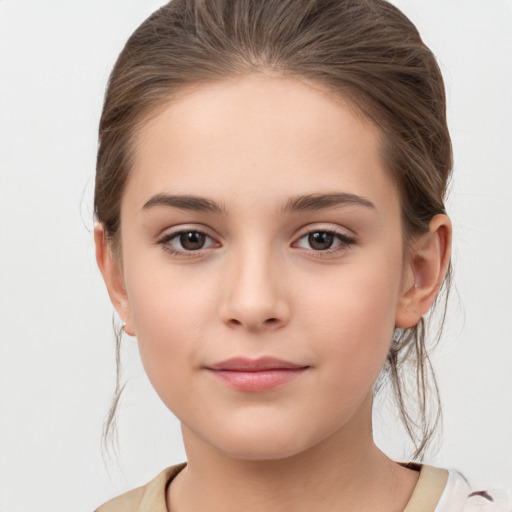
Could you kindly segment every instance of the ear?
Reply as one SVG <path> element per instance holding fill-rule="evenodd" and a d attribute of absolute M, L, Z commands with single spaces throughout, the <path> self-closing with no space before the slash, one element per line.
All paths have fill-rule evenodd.
<path fill-rule="evenodd" d="M 439 214 L 432 218 L 429 228 L 429 232 L 419 236 L 413 243 L 410 251 L 408 267 L 404 276 L 404 281 L 400 299 L 396 310 L 395 326 L 401 328 L 409 328 L 415 326 L 431 307 L 438 293 L 449 265 L 451 250 L 452 228 L 450 220 L 447 215 Z"/>
<path fill-rule="evenodd" d="M 96 260 L 101 273 L 105 282 L 110 299 L 119 316 L 125 324 L 124 331 L 129 335 L 134 336 L 131 312 L 124 282 L 124 279 L 121 262 L 115 260 L 109 240 L 101 223 L 96 223 L 94 230 L 94 234 L 96 253 Z"/>

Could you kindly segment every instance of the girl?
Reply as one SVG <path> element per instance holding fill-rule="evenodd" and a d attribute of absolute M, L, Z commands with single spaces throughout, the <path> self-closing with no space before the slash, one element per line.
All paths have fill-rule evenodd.
<path fill-rule="evenodd" d="M 452 164 L 450 139 L 446 124 L 444 87 L 436 61 L 409 20 L 384 0 L 175 0 L 156 12 L 137 29 L 123 49 L 111 76 L 101 120 L 95 195 L 97 261 L 125 334 L 136 336 L 144 367 L 158 395 L 181 422 L 188 463 L 166 469 L 151 482 L 99 507 L 98 511 L 331 511 L 444 511 L 505 510 L 488 491 L 473 491 L 459 474 L 425 465 L 393 462 L 376 447 L 372 434 L 372 402 L 383 376 L 390 377 L 404 424 L 416 445 L 415 458 L 421 458 L 434 433 L 438 415 L 428 409 L 429 362 L 425 347 L 425 316 L 450 280 L 451 225 L 443 202 Z M 403 380 L 403 369 L 413 361 L 415 382 Z"/>

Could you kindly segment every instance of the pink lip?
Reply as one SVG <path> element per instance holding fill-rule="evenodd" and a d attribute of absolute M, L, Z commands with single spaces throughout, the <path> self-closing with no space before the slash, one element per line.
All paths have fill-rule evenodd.
<path fill-rule="evenodd" d="M 309 367 L 270 357 L 264 357 L 254 360 L 243 358 L 233 358 L 205 367 L 213 376 L 227 384 L 240 390 L 257 392 L 270 390 L 282 385 L 302 375 Z"/>

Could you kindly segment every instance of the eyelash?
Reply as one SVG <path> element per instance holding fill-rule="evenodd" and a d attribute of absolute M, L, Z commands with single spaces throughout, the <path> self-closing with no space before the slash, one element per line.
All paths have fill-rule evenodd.
<path fill-rule="evenodd" d="M 179 256 L 183 256 L 191 258 L 198 255 L 202 253 L 203 249 L 191 250 L 180 250 L 176 249 L 168 244 L 173 240 L 179 237 L 184 234 L 190 233 L 194 233 L 202 235 L 213 240 L 214 239 L 205 232 L 199 229 L 183 229 L 178 231 L 164 235 L 162 238 L 157 241 L 157 243 L 162 245 L 163 250 L 173 255 Z"/>
<path fill-rule="evenodd" d="M 298 243 L 302 239 L 316 233 L 321 233 L 332 236 L 340 243 L 333 247 L 324 250 L 304 249 L 311 253 L 311 256 L 319 258 L 323 258 L 346 250 L 356 243 L 356 240 L 346 234 L 330 229 L 314 229 L 305 232 L 300 236 L 294 244 Z"/>
<path fill-rule="evenodd" d="M 316 229 L 304 232 L 294 243 L 294 244 L 307 237 L 315 233 L 321 233 L 332 236 L 339 242 L 339 245 L 323 250 L 307 249 L 313 257 L 322 258 L 347 249 L 356 243 L 355 239 L 343 233 L 334 230 L 324 229 Z M 162 246 L 162 249 L 171 255 L 180 256 L 184 256 L 190 258 L 203 254 L 203 248 L 195 250 L 179 250 L 169 245 L 170 242 L 184 234 L 191 233 L 202 235 L 213 240 L 213 238 L 204 231 L 197 229 L 186 229 L 170 233 L 165 235 L 156 242 Z"/>

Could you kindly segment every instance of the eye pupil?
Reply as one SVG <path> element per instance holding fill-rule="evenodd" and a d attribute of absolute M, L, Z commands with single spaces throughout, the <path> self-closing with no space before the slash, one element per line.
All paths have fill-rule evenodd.
<path fill-rule="evenodd" d="M 202 233 L 198 232 L 191 231 L 193 232 L 188 232 L 180 234 L 180 242 L 183 248 L 190 250 L 197 250 L 202 248 L 205 242 L 206 235 Z"/>
<path fill-rule="evenodd" d="M 329 249 L 332 245 L 334 240 L 334 235 L 330 233 L 326 232 L 315 232 L 308 235 L 308 242 L 313 249 L 320 250 L 325 250 Z"/>

